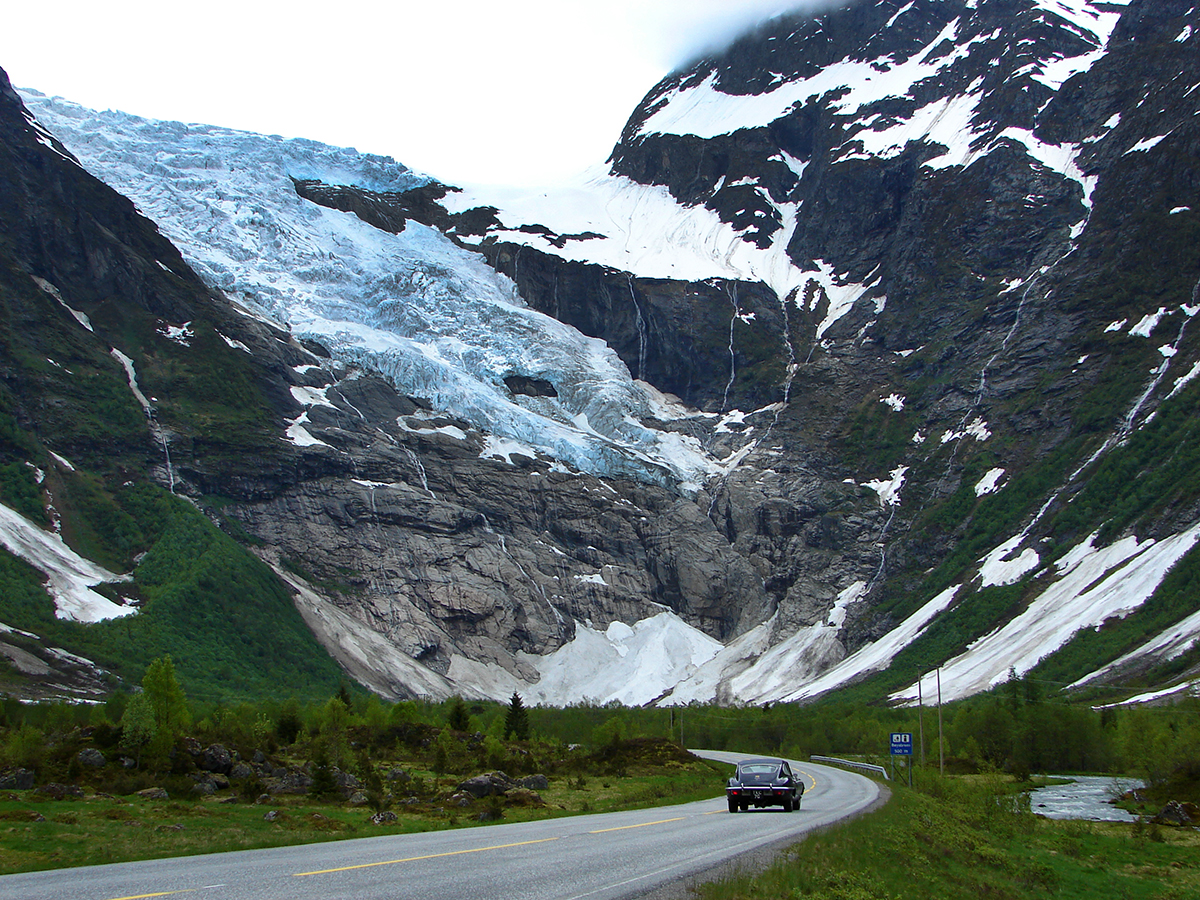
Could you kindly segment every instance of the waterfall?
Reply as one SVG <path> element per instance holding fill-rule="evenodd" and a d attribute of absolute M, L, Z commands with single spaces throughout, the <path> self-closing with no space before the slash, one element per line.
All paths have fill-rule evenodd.
<path fill-rule="evenodd" d="M 728 346 L 730 361 L 730 373 L 725 389 L 721 408 L 721 412 L 725 412 L 728 407 L 728 397 L 736 377 L 736 358 L 734 346 L 734 329 L 740 315 L 739 303 L 737 292 L 737 282 L 726 282 L 725 291 L 731 302 L 732 310 L 729 331 L 729 342 Z"/>
<path fill-rule="evenodd" d="M 638 353 L 638 369 L 635 378 L 642 380 L 646 379 L 645 370 L 647 353 L 646 348 L 647 326 L 637 299 L 632 275 L 628 275 L 627 279 L 632 302 L 636 313 L 636 328 L 638 335 L 639 346 Z"/>
<path fill-rule="evenodd" d="M 430 495 L 431 498 L 437 500 L 436 496 L 430 489 L 428 485 L 427 473 L 418 455 L 410 448 L 406 446 L 400 446 L 403 451 L 414 465 L 417 471 L 423 490 Z"/>

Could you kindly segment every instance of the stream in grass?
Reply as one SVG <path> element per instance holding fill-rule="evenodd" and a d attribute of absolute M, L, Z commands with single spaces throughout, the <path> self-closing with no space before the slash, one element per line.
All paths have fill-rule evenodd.
<path fill-rule="evenodd" d="M 1031 792 L 1031 808 L 1033 813 L 1054 819 L 1078 819 L 1094 821 L 1133 822 L 1137 817 L 1125 810 L 1113 805 L 1109 801 L 1132 788 L 1140 787 L 1142 783 L 1137 779 L 1106 776 L 1063 776 L 1074 778 L 1071 783 L 1044 787 Z"/>

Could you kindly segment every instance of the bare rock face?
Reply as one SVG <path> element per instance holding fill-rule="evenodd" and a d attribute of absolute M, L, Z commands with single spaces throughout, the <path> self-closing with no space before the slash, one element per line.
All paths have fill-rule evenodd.
<path fill-rule="evenodd" d="M 660 612 L 663 604 L 713 636 L 730 636 L 771 606 L 759 576 L 727 542 L 695 502 L 682 500 L 664 488 L 632 482 L 602 482 L 589 476 L 553 471 L 544 461 L 515 466 L 461 453 L 463 449 L 392 427 L 394 444 L 378 444 L 355 456 L 356 479 L 328 476 L 295 483 L 272 497 L 231 508 L 242 527 L 268 544 L 312 585 L 319 585 L 340 609 L 431 670 L 446 673 L 453 655 L 499 664 L 520 678 L 533 674 L 517 658 L 518 652 L 546 654 L 573 638 L 575 621 L 632 623 Z M 739 606 L 748 600 L 751 611 L 743 615 Z"/>

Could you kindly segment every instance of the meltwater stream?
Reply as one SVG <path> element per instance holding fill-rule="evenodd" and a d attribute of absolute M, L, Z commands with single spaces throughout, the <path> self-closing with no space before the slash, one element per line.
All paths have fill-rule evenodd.
<path fill-rule="evenodd" d="M 1093 821 L 1134 822 L 1137 817 L 1123 809 L 1113 805 L 1109 801 L 1130 789 L 1142 786 L 1142 782 L 1134 779 L 1105 776 L 1068 776 L 1074 779 L 1071 783 L 1045 787 L 1031 792 L 1031 808 L 1033 813 L 1053 819 L 1076 819 Z"/>

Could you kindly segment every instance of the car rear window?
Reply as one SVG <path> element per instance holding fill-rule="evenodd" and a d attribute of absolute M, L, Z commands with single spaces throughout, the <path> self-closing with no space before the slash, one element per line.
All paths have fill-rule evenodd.
<path fill-rule="evenodd" d="M 779 767 L 777 765 L 763 764 L 754 764 L 740 767 L 738 772 L 742 775 L 773 775 L 777 772 Z"/>

